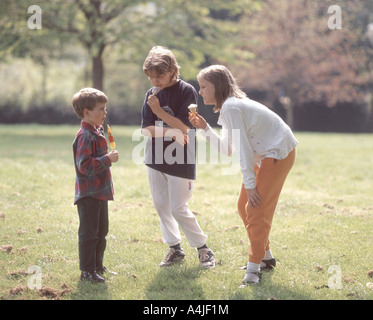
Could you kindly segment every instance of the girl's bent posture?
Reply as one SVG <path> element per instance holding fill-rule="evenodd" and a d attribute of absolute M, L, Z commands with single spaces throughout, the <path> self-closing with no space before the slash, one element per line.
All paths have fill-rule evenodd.
<path fill-rule="evenodd" d="M 214 105 L 215 112 L 220 112 L 218 124 L 222 125 L 222 136 L 218 136 L 208 124 L 204 118 L 198 114 L 194 117 L 190 117 L 191 124 L 202 130 L 202 134 L 222 152 L 231 153 L 233 148 L 238 154 L 243 179 L 237 204 L 239 213 L 246 229 L 250 243 L 249 259 L 242 285 L 249 283 L 259 283 L 261 275 L 260 270 L 274 268 L 275 260 L 270 250 L 269 237 L 273 217 L 280 193 L 286 178 L 295 161 L 295 148 L 298 143 L 288 125 L 276 114 L 263 105 L 246 97 L 245 93 L 239 89 L 235 79 L 226 67 L 218 65 L 213 65 L 200 71 L 197 77 L 200 87 L 199 93 L 203 98 L 205 105 Z M 229 144 L 228 148 L 218 147 Z"/>

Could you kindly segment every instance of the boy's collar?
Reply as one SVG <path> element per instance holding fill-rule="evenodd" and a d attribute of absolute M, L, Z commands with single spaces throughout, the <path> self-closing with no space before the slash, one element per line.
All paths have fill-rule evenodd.
<path fill-rule="evenodd" d="M 179 84 L 180 80 L 179 78 L 174 81 L 176 82 L 170 81 L 170 82 L 169 86 L 165 87 L 164 89 L 172 88 L 173 87 L 177 84 Z"/>
<path fill-rule="evenodd" d="M 86 122 L 83 119 L 81 122 L 81 127 L 89 130 L 94 131 L 96 132 L 101 131 L 103 130 L 103 126 L 102 125 L 95 127 L 94 127 L 90 124 Z"/>

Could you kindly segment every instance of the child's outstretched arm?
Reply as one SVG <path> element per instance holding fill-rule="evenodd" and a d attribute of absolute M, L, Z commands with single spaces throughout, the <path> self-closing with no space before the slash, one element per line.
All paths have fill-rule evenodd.
<path fill-rule="evenodd" d="M 190 113 L 189 120 L 194 127 L 198 129 L 202 129 L 202 136 L 208 141 L 221 153 L 227 156 L 231 156 L 233 151 L 232 142 L 232 138 L 230 135 L 228 130 L 224 128 L 222 130 L 222 135 L 220 136 L 210 127 L 205 119 L 200 115 L 197 112 L 194 117 Z"/>

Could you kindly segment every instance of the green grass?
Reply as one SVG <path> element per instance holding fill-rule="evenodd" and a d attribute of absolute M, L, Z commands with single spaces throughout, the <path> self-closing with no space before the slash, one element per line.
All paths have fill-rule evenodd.
<path fill-rule="evenodd" d="M 373 280 L 367 273 L 373 269 L 373 204 L 372 135 L 295 133 L 300 142 L 296 163 L 284 187 L 274 219 L 271 235 L 272 250 L 278 262 L 277 270 L 264 274 L 260 285 L 238 289 L 245 272 L 238 269 L 247 262 L 248 240 L 235 206 L 241 181 L 240 173 L 221 176 L 222 164 L 198 164 L 194 193 L 190 205 L 203 229 L 209 236 L 208 244 L 215 252 L 217 264 L 214 270 L 200 270 L 195 249 L 191 249 L 184 236 L 182 244 L 188 256 L 183 263 L 165 269 L 157 267 L 168 247 L 162 241 L 158 219 L 150 196 L 145 166 L 133 164 L 131 151 L 140 142 L 132 142 L 132 135 L 136 127 L 112 127 L 121 160 L 112 167 L 116 201 L 110 203 L 110 227 L 104 265 L 119 273 L 107 279 L 106 283 L 96 285 L 79 281 L 80 274 L 78 261 L 77 232 L 79 222 L 76 208 L 73 204 L 74 181 L 75 177 L 71 146 L 78 126 L 1 125 L 0 174 L 0 247 L 11 245 L 11 251 L 0 253 L 0 299 L 118 299 L 163 300 L 194 299 L 198 300 L 225 299 L 341 299 L 346 300 L 373 299 L 373 291 L 365 285 Z M 341 269 L 341 289 L 328 288 L 328 279 L 336 274 L 327 272 L 332 265 Z M 42 290 L 31 289 L 29 283 L 36 275 L 26 273 L 32 265 L 40 268 Z"/>

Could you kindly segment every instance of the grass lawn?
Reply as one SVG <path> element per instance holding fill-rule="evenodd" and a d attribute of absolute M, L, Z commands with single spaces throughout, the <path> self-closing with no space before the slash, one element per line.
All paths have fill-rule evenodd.
<path fill-rule="evenodd" d="M 189 204 L 203 229 L 209 236 L 208 244 L 215 253 L 217 264 L 214 270 L 203 270 L 199 268 L 196 250 L 191 248 L 184 237 L 182 243 L 187 256 L 183 263 L 166 268 L 157 267 L 168 248 L 162 241 L 158 219 L 150 196 L 145 165 L 133 163 L 132 152 L 140 142 L 131 140 L 136 127 L 112 127 L 120 157 L 120 161 L 112 166 L 116 200 L 110 203 L 110 228 L 104 264 L 119 274 L 108 278 L 105 284 L 93 284 L 79 281 L 78 244 L 77 231 L 79 222 L 76 208 L 73 204 L 74 182 L 75 176 L 71 145 L 79 126 L 0 125 L 1 144 L 0 161 L 0 298 L 5 300 L 24 299 L 84 299 L 169 300 L 282 299 L 287 300 L 298 299 L 373 300 L 373 249 L 373 160 L 373 135 L 296 133 L 299 143 L 296 163 L 287 180 L 274 218 L 271 236 L 272 251 L 277 259 L 277 267 L 272 273 L 264 273 L 260 285 L 238 288 L 245 272 L 238 269 L 247 263 L 248 240 L 235 206 L 241 181 L 240 173 L 222 176 L 222 168 L 231 166 L 217 163 L 198 164 L 194 195 Z"/>

